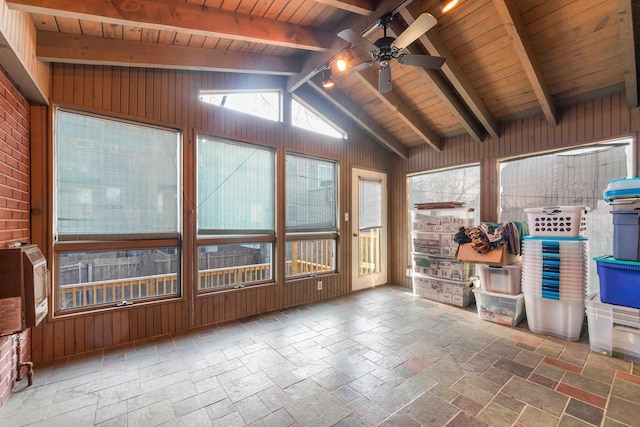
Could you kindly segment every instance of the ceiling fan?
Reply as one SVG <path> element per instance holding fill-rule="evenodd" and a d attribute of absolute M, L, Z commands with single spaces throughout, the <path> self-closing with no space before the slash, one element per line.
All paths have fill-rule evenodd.
<path fill-rule="evenodd" d="M 346 29 L 338 33 L 337 36 L 371 53 L 372 60 L 354 66 L 349 69 L 349 73 L 355 72 L 371 66 L 375 62 L 380 63 L 378 87 L 379 93 L 385 93 L 390 91 L 392 87 L 390 62 L 395 59 L 402 64 L 432 69 L 436 70 L 441 68 L 445 61 L 445 58 L 426 55 L 420 55 L 401 53 L 402 50 L 430 29 L 436 25 L 437 21 L 431 14 L 424 12 L 396 38 L 387 36 L 387 30 L 393 17 L 392 14 L 386 14 L 379 19 L 378 26 L 384 30 L 384 35 L 373 43 L 351 29 Z"/>

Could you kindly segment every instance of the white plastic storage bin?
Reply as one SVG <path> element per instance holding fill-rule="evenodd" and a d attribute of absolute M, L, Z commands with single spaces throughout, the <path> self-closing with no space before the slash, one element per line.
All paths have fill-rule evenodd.
<path fill-rule="evenodd" d="M 412 231 L 413 252 L 422 253 L 430 255 L 438 255 L 452 257 L 454 256 L 458 245 L 453 239 L 456 234 L 449 232 L 445 233 L 441 232 L 422 232 Z"/>
<path fill-rule="evenodd" d="M 521 294 L 521 277 L 522 265 L 521 263 L 504 266 L 479 265 L 479 275 L 481 288 L 485 291 L 513 295 Z"/>
<path fill-rule="evenodd" d="M 475 265 L 471 263 L 459 261 L 454 259 L 417 253 L 413 253 L 413 272 L 423 275 L 433 276 L 438 277 L 455 280 L 466 280 L 474 276 Z"/>
<path fill-rule="evenodd" d="M 557 206 L 553 207 L 527 208 L 523 210 L 528 214 L 528 220 L 529 232 L 531 236 L 554 237 L 577 237 L 582 235 L 586 230 L 586 207 L 582 206 Z"/>
<path fill-rule="evenodd" d="M 550 335 L 572 341 L 577 341 L 580 337 L 585 315 L 585 308 L 584 299 L 579 301 L 556 300 L 543 298 L 537 295 L 532 294 L 524 292 L 525 307 L 528 326 L 530 330 L 536 333 Z"/>
<path fill-rule="evenodd" d="M 415 274 L 412 274 L 413 290 L 414 295 L 429 299 L 434 301 L 441 302 L 461 307 L 467 307 L 473 300 L 474 279 L 470 279 L 465 281 L 457 281 L 437 278 Z"/>
<path fill-rule="evenodd" d="M 515 326 L 523 320 L 525 312 L 524 297 L 523 293 L 516 295 L 509 295 L 497 293 L 487 292 L 477 288 L 474 291 L 477 310 L 479 318 L 485 320 L 504 325 L 511 326 Z"/>
<path fill-rule="evenodd" d="M 609 304 L 601 303 L 599 293 L 594 293 L 586 302 L 586 311 L 588 322 L 589 340 L 591 350 L 611 356 L 623 356 L 640 363 L 640 309 L 631 308 Z"/>
<path fill-rule="evenodd" d="M 412 221 L 412 231 L 439 232 L 451 232 L 455 234 L 462 227 L 468 227 L 472 225 L 474 216 L 474 209 L 461 207 L 462 208 L 437 209 L 414 209 L 411 211 Z"/>

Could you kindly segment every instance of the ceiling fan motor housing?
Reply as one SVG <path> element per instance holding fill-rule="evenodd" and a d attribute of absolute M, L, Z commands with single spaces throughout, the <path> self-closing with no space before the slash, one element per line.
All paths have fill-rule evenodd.
<path fill-rule="evenodd" d="M 381 61 L 389 61 L 394 58 L 396 53 L 396 49 L 392 48 L 392 44 L 395 39 L 394 37 L 383 37 L 376 40 L 374 44 L 378 47 L 378 51 L 372 52 L 373 59 Z"/>

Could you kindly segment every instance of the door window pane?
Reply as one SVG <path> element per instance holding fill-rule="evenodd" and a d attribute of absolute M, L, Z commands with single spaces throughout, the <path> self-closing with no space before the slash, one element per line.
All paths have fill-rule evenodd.
<path fill-rule="evenodd" d="M 378 228 L 382 227 L 382 214 L 381 210 L 382 202 L 382 186 L 380 181 L 361 179 L 360 182 L 360 193 L 359 214 L 360 222 L 359 226 L 360 230 L 372 228 Z"/>

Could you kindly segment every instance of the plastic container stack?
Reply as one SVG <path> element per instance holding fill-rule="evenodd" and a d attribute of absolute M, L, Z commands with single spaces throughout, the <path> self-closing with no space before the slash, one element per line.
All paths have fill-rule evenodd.
<path fill-rule="evenodd" d="M 604 199 L 610 204 L 614 228 L 613 239 L 613 256 L 607 255 L 595 258 L 599 280 L 600 291 L 590 296 L 587 302 L 587 312 L 590 346 L 592 350 L 614 356 L 624 356 L 640 362 L 640 178 L 611 180 L 604 194 Z"/>
<path fill-rule="evenodd" d="M 420 209 L 412 209 L 412 229 L 411 233 L 412 245 L 412 283 L 414 295 L 424 298 L 461 307 L 465 307 L 473 302 L 473 291 L 475 279 L 475 269 L 473 264 L 457 260 L 455 256 L 457 245 L 453 238 L 460 227 L 467 227 L 472 225 L 474 221 L 474 209 L 459 207 L 442 208 Z"/>
<path fill-rule="evenodd" d="M 579 206 L 560 206 L 556 207 L 535 208 L 525 209 L 528 215 L 529 230 L 531 235 L 523 238 L 523 252 L 522 285 L 529 328 L 533 332 L 555 336 L 567 340 L 575 341 L 580 338 L 585 314 L 585 300 L 588 290 L 589 266 L 589 239 L 582 234 L 586 231 L 586 208 Z"/>
<path fill-rule="evenodd" d="M 521 264 L 506 265 L 508 266 L 479 265 L 480 288 L 474 288 L 477 309 L 479 318 L 508 326 L 515 326 L 523 320 L 524 316 L 524 295 L 521 291 Z"/>

